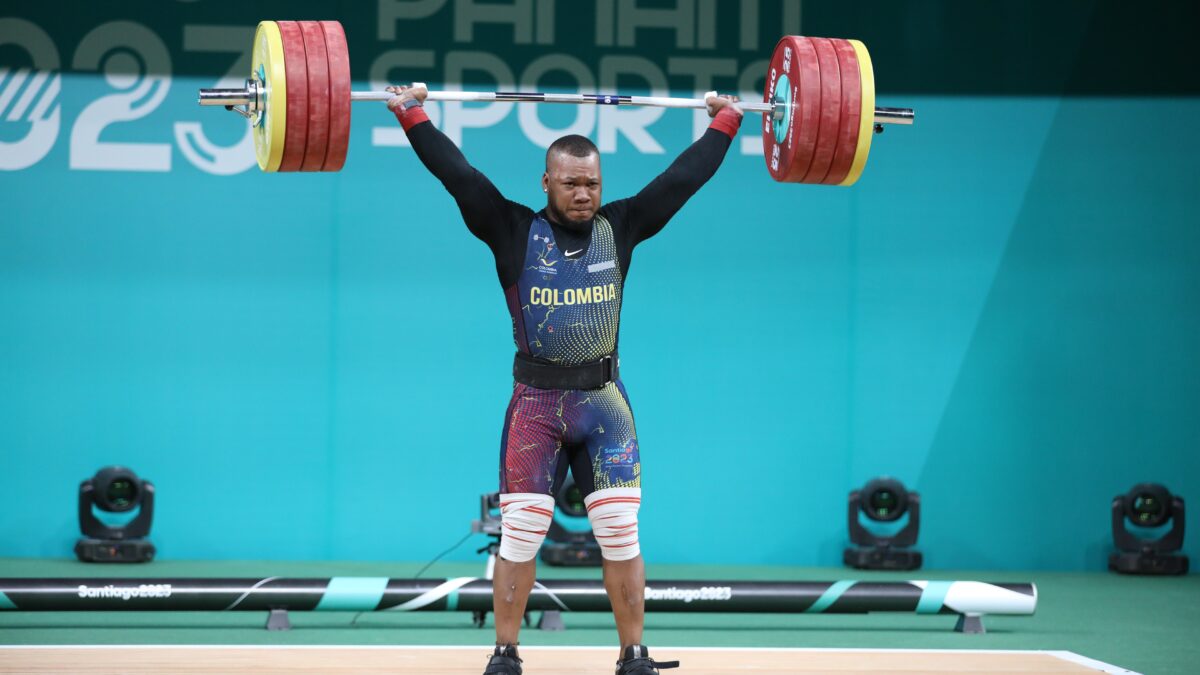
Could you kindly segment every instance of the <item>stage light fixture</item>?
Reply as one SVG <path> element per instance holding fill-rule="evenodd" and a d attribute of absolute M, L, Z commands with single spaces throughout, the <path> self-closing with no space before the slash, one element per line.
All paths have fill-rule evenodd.
<path fill-rule="evenodd" d="M 84 536 L 76 543 L 75 552 L 80 560 L 86 562 L 148 562 L 155 554 L 157 549 L 145 538 L 149 534 L 153 513 L 155 489 L 150 482 L 139 478 L 132 470 L 121 466 L 110 466 L 100 469 L 93 477 L 82 482 L 79 489 L 78 510 L 81 531 Z M 114 520 L 114 514 L 127 514 L 128 520 L 122 523 L 102 522 L 96 511 L 107 514 L 106 520 Z"/>
<path fill-rule="evenodd" d="M 1141 483 L 1134 486 L 1128 493 L 1114 497 L 1111 507 L 1113 538 L 1118 551 L 1109 556 L 1109 569 L 1118 573 L 1145 575 L 1179 575 L 1188 573 L 1189 557 L 1175 552 L 1182 548 L 1185 528 L 1185 512 L 1183 499 L 1170 493 L 1164 485 L 1153 483 Z M 1139 531 L 1130 531 L 1130 524 Z M 1170 526 L 1165 533 L 1160 531 Z"/>
<path fill-rule="evenodd" d="M 859 569 L 886 570 L 913 570 L 921 567 L 923 559 L 921 552 L 908 548 L 915 545 L 919 531 L 920 511 L 919 495 L 906 489 L 900 481 L 886 477 L 871 479 L 863 488 L 849 493 L 848 523 L 851 542 L 854 546 L 845 549 L 843 558 L 845 565 Z M 906 514 L 909 520 L 902 525 L 896 525 Z M 871 524 L 864 525 L 863 518 Z"/>
<path fill-rule="evenodd" d="M 546 540 L 541 548 L 540 559 L 548 565 L 581 567 L 602 565 L 601 550 L 587 520 L 587 512 L 582 493 L 572 477 L 567 477 L 562 483 L 555 496 L 557 509 L 555 516 L 549 527 Z M 567 523 L 573 523 L 578 526 L 570 529 L 559 522 L 560 517 Z"/>

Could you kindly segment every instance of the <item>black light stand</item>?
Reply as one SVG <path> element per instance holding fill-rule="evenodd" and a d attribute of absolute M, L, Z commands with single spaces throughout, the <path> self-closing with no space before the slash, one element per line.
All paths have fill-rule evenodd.
<path fill-rule="evenodd" d="M 920 499 L 917 493 L 907 491 L 899 481 L 889 478 L 877 478 L 870 481 L 861 489 L 850 493 L 848 505 L 848 523 L 851 542 L 856 546 L 845 548 L 843 557 L 845 565 L 859 569 L 882 570 L 914 570 L 921 567 L 923 560 L 921 552 L 908 548 L 915 545 L 919 531 L 920 511 Z M 906 512 L 909 516 L 909 522 L 894 535 L 882 535 L 869 530 L 858 520 L 860 512 L 872 521 L 887 523 L 899 520 Z"/>
<path fill-rule="evenodd" d="M 155 489 L 149 481 L 142 480 L 130 469 L 119 466 L 110 466 L 100 469 L 93 478 L 83 481 L 79 488 L 78 512 L 81 530 L 84 535 L 77 543 L 74 550 L 80 560 L 86 562 L 148 562 L 155 556 L 156 548 L 145 538 L 149 534 L 153 513 Z M 126 524 L 118 526 L 103 524 L 93 511 L 93 507 L 107 513 L 128 513 L 138 509 L 138 513 Z"/>
<path fill-rule="evenodd" d="M 1113 538 L 1118 551 L 1109 556 L 1109 570 L 1124 574 L 1145 575 L 1181 575 L 1188 573 L 1189 561 L 1187 556 L 1177 553 L 1183 546 L 1185 527 L 1185 512 L 1183 498 L 1171 494 L 1162 484 L 1142 483 L 1135 485 L 1128 493 L 1114 497 L 1111 507 Z M 1138 537 L 1128 529 L 1128 522 L 1140 527 L 1152 528 L 1171 523 L 1170 531 L 1156 539 L 1146 539 Z"/>

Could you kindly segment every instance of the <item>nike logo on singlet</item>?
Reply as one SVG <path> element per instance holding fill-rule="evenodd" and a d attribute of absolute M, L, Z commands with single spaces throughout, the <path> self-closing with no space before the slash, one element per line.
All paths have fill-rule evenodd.
<path fill-rule="evenodd" d="M 579 250 L 571 251 L 567 251 L 563 254 L 567 257 L 570 257 L 575 255 L 583 251 L 585 249 L 577 249 Z"/>

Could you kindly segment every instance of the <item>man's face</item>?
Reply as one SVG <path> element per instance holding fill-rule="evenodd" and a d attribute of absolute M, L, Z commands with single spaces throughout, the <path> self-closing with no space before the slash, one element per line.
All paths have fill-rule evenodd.
<path fill-rule="evenodd" d="M 586 157 L 577 157 L 566 153 L 556 152 L 550 155 L 546 172 L 543 176 L 543 186 L 548 196 L 547 208 L 553 218 L 564 226 L 584 226 L 590 223 L 600 205 L 601 187 L 600 160 L 598 154 L 591 154 Z"/>

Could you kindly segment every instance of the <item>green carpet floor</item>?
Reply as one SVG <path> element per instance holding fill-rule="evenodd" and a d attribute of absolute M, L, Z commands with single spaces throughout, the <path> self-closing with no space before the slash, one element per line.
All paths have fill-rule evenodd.
<path fill-rule="evenodd" d="M 1126 577 L 1103 573 L 924 571 L 916 573 L 866 573 L 838 568 L 738 567 L 650 565 L 648 578 L 756 580 L 910 579 L 954 579 L 988 581 L 1033 581 L 1039 585 L 1039 607 L 1032 617 L 987 617 L 985 636 L 953 633 L 954 617 L 899 614 L 845 615 L 661 614 L 647 616 L 646 642 L 650 645 L 772 647 L 983 649 L 1031 649 L 1066 650 L 1143 673 L 1200 673 L 1200 577 Z M 264 612 L 77 612 L 41 613 L 0 611 L 0 644 L 390 644 L 489 645 L 492 638 L 490 629 L 474 629 L 468 613 L 378 613 L 292 612 L 293 631 L 267 632 Z M 382 576 L 410 578 L 421 568 L 417 563 L 366 563 L 242 561 L 159 561 L 146 565 L 89 565 L 67 560 L 0 559 L 0 577 L 71 577 L 94 576 L 141 577 Z M 602 613 L 565 614 L 566 632 L 524 631 L 523 645 L 615 645 L 613 620 Z M 478 563 L 438 563 L 424 577 L 482 576 L 483 560 Z M 598 570 L 564 570 L 541 566 L 542 578 L 599 578 Z"/>

